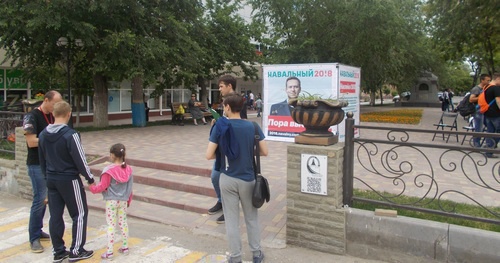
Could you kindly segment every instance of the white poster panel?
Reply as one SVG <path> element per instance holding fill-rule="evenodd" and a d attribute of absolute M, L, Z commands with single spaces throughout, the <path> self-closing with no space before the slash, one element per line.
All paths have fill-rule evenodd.
<path fill-rule="evenodd" d="M 303 94 L 318 95 L 325 99 L 329 98 L 334 99 L 338 98 L 338 79 L 337 64 L 297 64 L 275 65 L 263 65 L 263 100 L 264 104 L 263 113 L 263 131 L 267 138 L 265 139 L 278 141 L 293 142 L 296 135 L 305 130 L 303 125 L 295 123 L 291 117 L 290 112 L 292 108 L 288 105 L 288 101 L 297 97 Z M 331 131 L 336 133 L 336 127 L 332 127 Z"/>
<path fill-rule="evenodd" d="M 327 155 L 321 155 L 301 154 L 301 192 L 306 193 L 321 195 L 327 195 Z"/>
<path fill-rule="evenodd" d="M 349 105 L 343 108 L 346 114 L 348 112 L 353 112 L 355 121 L 355 125 L 359 125 L 360 116 L 360 88 L 361 72 L 360 68 L 353 67 L 340 64 L 338 73 L 339 75 L 338 79 L 339 81 L 338 88 L 339 86 L 339 97 L 343 99 L 348 101 Z M 342 121 L 338 126 L 339 132 L 339 141 L 343 142 L 345 139 L 345 121 Z M 355 137 L 359 137 L 359 133 L 358 129 L 355 129 L 354 134 Z"/>

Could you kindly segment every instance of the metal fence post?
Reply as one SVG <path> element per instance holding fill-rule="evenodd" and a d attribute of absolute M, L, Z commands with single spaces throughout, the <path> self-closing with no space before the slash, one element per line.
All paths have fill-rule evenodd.
<path fill-rule="evenodd" d="M 353 143 L 354 135 L 354 121 L 352 112 L 348 112 L 346 115 L 345 136 L 344 159 L 343 170 L 343 204 L 345 205 L 352 206 L 353 186 L 354 150 L 354 141 Z"/>

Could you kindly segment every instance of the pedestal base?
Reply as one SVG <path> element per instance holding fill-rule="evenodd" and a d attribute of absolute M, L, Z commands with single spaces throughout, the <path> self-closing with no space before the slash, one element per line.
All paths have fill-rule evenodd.
<path fill-rule="evenodd" d="M 338 136 L 320 137 L 313 137 L 301 135 L 297 135 L 296 137 L 295 135 L 295 143 L 302 144 L 316 145 L 325 146 L 332 145 L 338 143 Z"/>

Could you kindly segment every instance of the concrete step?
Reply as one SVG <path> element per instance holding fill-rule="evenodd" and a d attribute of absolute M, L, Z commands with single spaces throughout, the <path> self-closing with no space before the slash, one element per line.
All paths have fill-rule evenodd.
<path fill-rule="evenodd" d="M 149 221 L 189 228 L 192 228 L 198 225 L 203 224 L 208 220 L 216 220 L 211 218 L 206 214 L 197 213 L 152 203 L 136 200 L 134 199 L 127 211 L 127 216 Z M 101 194 L 93 194 L 89 191 L 87 191 L 87 201 L 89 209 L 105 212 L 105 202 L 103 199 Z"/>
<path fill-rule="evenodd" d="M 129 210 L 130 216 L 153 221 L 177 225 L 191 225 L 202 216 L 206 217 L 207 210 L 217 202 L 216 195 L 211 183 L 210 175 L 205 171 L 201 171 L 201 176 L 192 174 L 200 171 L 188 169 L 191 167 L 184 167 L 176 166 L 174 170 L 189 172 L 185 173 L 177 172 L 165 169 L 170 167 L 163 165 L 149 164 L 163 169 L 151 168 L 133 165 L 131 161 L 127 160 L 132 166 L 134 175 L 133 198 L 132 204 Z M 89 208 L 103 210 L 105 206 L 101 194 L 93 194 L 87 190 L 87 196 Z M 99 176 L 103 168 L 110 164 L 103 159 L 99 161 L 95 161 L 90 164 L 91 171 L 95 176 Z M 161 215 L 177 214 L 180 213 L 187 213 L 183 216 L 165 216 L 165 218 Z M 182 219 L 177 218 L 189 217 L 188 222 L 182 223 Z M 135 162 L 135 164 L 146 165 L 149 163 Z M 180 222 L 174 222 L 170 220 L 176 220 Z M 193 217 L 194 212 L 197 216 Z"/>
<path fill-rule="evenodd" d="M 163 188 L 186 192 L 203 195 L 211 197 L 217 197 L 211 183 L 210 175 L 196 175 L 189 173 L 178 172 L 156 168 L 137 166 L 131 164 L 133 169 L 134 183 L 160 187 Z M 100 176 L 102 169 L 111 163 L 107 162 L 103 162 L 101 163 L 93 163 L 90 167 L 92 173 L 96 176 Z M 188 167 L 183 170 L 188 170 Z"/>

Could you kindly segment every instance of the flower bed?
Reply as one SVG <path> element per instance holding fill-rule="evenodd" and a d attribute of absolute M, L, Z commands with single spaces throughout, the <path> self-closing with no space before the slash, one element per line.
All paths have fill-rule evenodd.
<path fill-rule="evenodd" d="M 406 124 L 410 124 L 414 125 L 419 124 L 422 117 L 423 111 L 422 109 L 398 109 L 400 110 L 395 110 L 375 112 L 362 113 L 360 116 L 360 122 L 376 122 L 385 123 Z"/>

